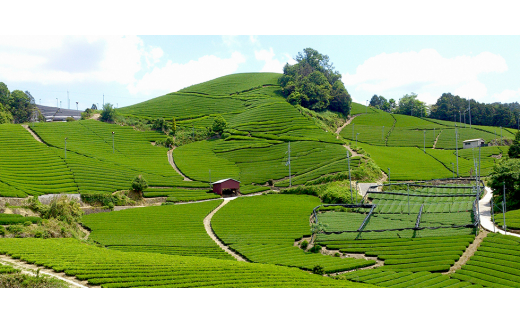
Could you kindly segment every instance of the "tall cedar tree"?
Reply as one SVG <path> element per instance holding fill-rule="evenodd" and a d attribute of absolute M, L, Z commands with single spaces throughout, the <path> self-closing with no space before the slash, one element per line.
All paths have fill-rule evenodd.
<path fill-rule="evenodd" d="M 347 115 L 350 111 L 352 100 L 341 79 L 341 74 L 335 70 L 327 55 L 320 54 L 319 52 L 311 48 L 306 48 L 295 57 L 297 63 L 293 65 L 286 64 L 283 69 L 284 74 L 280 79 L 280 83 L 282 87 L 282 92 L 289 103 L 302 106 L 306 108 L 318 111 L 328 110 L 337 111 Z"/>

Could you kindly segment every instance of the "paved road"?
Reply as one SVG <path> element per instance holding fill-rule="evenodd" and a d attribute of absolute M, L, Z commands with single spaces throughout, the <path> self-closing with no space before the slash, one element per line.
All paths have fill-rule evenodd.
<path fill-rule="evenodd" d="M 498 233 L 506 234 L 504 231 L 498 228 L 493 224 L 491 216 L 491 207 L 490 203 L 492 195 L 492 191 L 489 187 L 485 187 L 486 194 L 479 202 L 480 213 L 481 225 L 487 230 Z M 507 232 L 507 235 L 511 235 L 513 236 L 520 237 L 520 234 L 518 234 Z M 495 216 L 502 216 L 502 214 L 495 214 Z M 506 224 L 507 226 L 507 221 Z"/>

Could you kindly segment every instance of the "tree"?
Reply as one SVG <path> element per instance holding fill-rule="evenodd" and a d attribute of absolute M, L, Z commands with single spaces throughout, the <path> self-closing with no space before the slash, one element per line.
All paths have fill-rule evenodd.
<path fill-rule="evenodd" d="M 223 116 L 219 114 L 216 117 L 214 120 L 212 127 L 213 132 L 220 134 L 222 134 L 222 133 L 227 126 L 227 123 Z"/>
<path fill-rule="evenodd" d="M 389 100 L 389 106 L 390 110 L 388 111 L 392 111 L 396 109 L 397 107 L 396 101 L 393 98 Z"/>
<path fill-rule="evenodd" d="M 282 87 L 282 93 L 286 98 L 289 103 L 317 111 L 322 111 L 326 109 L 342 112 L 344 114 L 349 114 L 352 100 L 341 80 L 341 74 L 335 70 L 327 55 L 324 55 L 311 48 L 306 48 L 295 57 L 297 63 L 293 65 L 286 64 L 283 69 L 284 74 L 280 79 L 280 84 Z"/>
<path fill-rule="evenodd" d="M 13 119 L 13 118 L 12 114 L 8 111 L 8 109 L 4 107 L 2 103 L 0 103 L 0 124 L 7 123 L 11 123 Z"/>
<path fill-rule="evenodd" d="M 0 83 L 0 105 L 1 103 L 4 107 L 6 109 L 9 103 L 10 92 L 8 88 L 5 83 L 1 82 Z"/>
<path fill-rule="evenodd" d="M 143 175 L 137 175 L 133 180 L 131 185 L 131 189 L 138 193 L 139 193 L 140 196 L 142 196 L 142 192 L 147 188 L 148 188 L 148 184 L 146 180 L 141 176 Z"/>
<path fill-rule="evenodd" d="M 493 171 L 488 182 L 491 189 L 493 189 L 493 197 L 495 204 L 502 202 L 503 198 L 503 183 L 505 183 L 506 191 L 506 201 L 508 209 L 514 209 L 519 207 L 520 201 L 520 159 L 513 158 L 515 159 L 504 159 L 500 161 L 494 166 Z"/>
<path fill-rule="evenodd" d="M 30 98 L 22 91 L 18 90 L 14 90 L 10 95 L 8 108 L 13 116 L 14 122 L 21 123 L 30 121 L 32 115 L 36 108 L 34 104 L 31 104 Z"/>
<path fill-rule="evenodd" d="M 520 158 L 520 131 L 517 131 L 517 132 L 513 141 L 512 144 L 509 149 L 508 154 L 510 158 Z"/>
<path fill-rule="evenodd" d="M 378 107 L 380 103 L 379 102 L 379 96 L 375 94 L 374 94 L 371 99 L 369 105 L 370 106 L 374 107 Z"/>
<path fill-rule="evenodd" d="M 172 120 L 172 124 L 171 131 L 174 136 L 175 134 L 177 129 L 177 125 L 175 117 L 173 117 Z"/>
<path fill-rule="evenodd" d="M 399 99 L 399 106 L 396 112 L 400 114 L 404 114 L 419 117 L 426 116 L 427 114 L 426 104 L 424 102 L 417 100 L 417 94 L 413 93 L 405 95 Z"/>
<path fill-rule="evenodd" d="M 106 103 L 105 105 L 104 103 L 103 109 L 100 114 L 100 120 L 106 122 L 114 122 L 117 114 L 115 109 L 114 109 L 112 104 L 108 103 Z"/>

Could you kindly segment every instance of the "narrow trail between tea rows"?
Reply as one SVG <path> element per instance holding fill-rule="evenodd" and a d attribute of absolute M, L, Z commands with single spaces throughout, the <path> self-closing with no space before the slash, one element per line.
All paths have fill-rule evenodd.
<path fill-rule="evenodd" d="M 192 180 L 185 176 L 177 167 L 174 161 L 172 153 L 173 153 L 173 150 L 177 147 L 173 147 L 172 149 L 168 151 L 167 156 L 168 156 L 168 160 L 170 164 L 177 173 L 182 176 L 184 181 L 192 181 Z"/>
<path fill-rule="evenodd" d="M 98 288 L 98 286 L 88 286 L 87 281 L 80 281 L 74 277 L 70 277 L 63 273 L 59 273 L 51 269 L 48 269 L 42 266 L 39 266 L 32 264 L 16 259 L 10 257 L 5 255 L 0 255 L 0 264 L 8 265 L 16 269 L 20 269 L 22 274 L 28 274 L 26 275 L 36 276 L 36 271 L 40 268 L 40 275 L 50 276 L 63 281 L 70 285 L 70 287 L 77 288 L 89 288 L 91 287 Z"/>
<path fill-rule="evenodd" d="M 230 201 L 235 198 L 225 198 L 222 203 L 205 217 L 203 222 L 207 233 L 215 242 L 219 247 L 227 253 L 234 257 L 237 261 L 249 262 L 247 260 L 237 253 L 233 251 L 220 240 L 216 235 L 211 226 L 211 220 L 214 215 L 223 207 Z"/>

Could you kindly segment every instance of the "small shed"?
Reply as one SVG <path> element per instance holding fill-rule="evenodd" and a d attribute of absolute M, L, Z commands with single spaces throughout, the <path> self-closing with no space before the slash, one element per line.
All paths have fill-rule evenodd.
<path fill-rule="evenodd" d="M 485 141 L 483 139 L 479 138 L 475 139 L 472 139 L 463 141 L 463 147 L 464 149 L 469 148 L 476 148 L 480 146 L 484 146 Z"/>
<path fill-rule="evenodd" d="M 223 195 L 224 191 L 226 191 L 233 195 L 235 195 L 240 192 L 239 191 L 240 185 L 240 181 L 235 180 L 231 178 L 226 178 L 228 179 L 223 179 L 212 183 L 213 192 L 220 195 Z"/>

